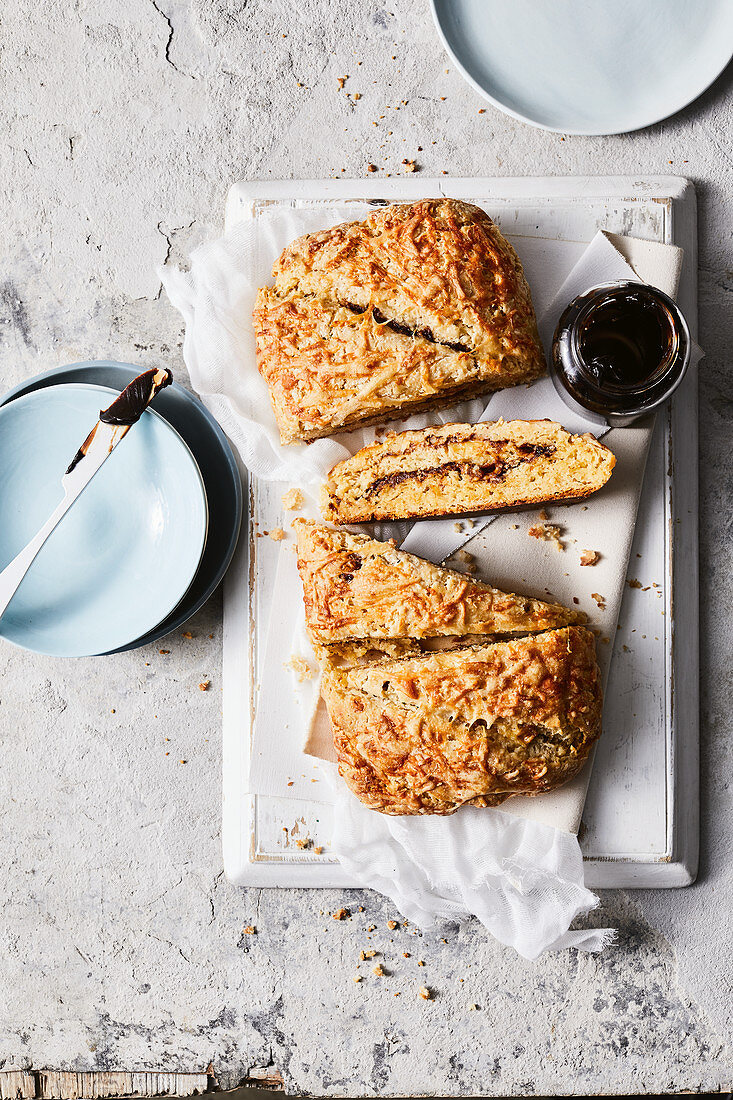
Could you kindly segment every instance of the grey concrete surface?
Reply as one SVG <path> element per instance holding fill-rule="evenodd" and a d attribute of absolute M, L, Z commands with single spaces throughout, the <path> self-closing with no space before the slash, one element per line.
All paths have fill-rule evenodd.
<path fill-rule="evenodd" d="M 592 921 L 620 926 L 619 945 L 596 958 L 568 952 L 526 964 L 488 938 L 476 923 L 430 935 L 388 931 L 392 908 L 376 895 L 233 889 L 222 877 L 220 847 L 220 600 L 215 597 L 190 624 L 192 639 L 177 633 L 158 645 L 112 658 L 70 662 L 40 658 L 0 644 L 0 849 L 2 864 L 0 939 L 0 1067 L 202 1070 L 211 1061 L 222 1085 L 233 1087 L 254 1067 L 273 1066 L 292 1092 L 335 1095 L 623 1093 L 728 1089 L 733 1079 L 731 909 L 733 894 L 730 777 L 733 770 L 731 634 L 731 301 L 733 294 L 730 71 L 684 113 L 639 133 L 611 138 L 562 137 L 513 122 L 482 102 L 446 61 L 432 27 L 427 0 L 286 2 L 282 0 L 5 0 L 0 15 L 1 210 L 0 379 L 3 388 L 48 367 L 98 356 L 171 367 L 182 378 L 182 321 L 161 293 L 157 265 L 179 260 L 220 227 L 227 187 L 238 178 L 365 176 L 368 164 L 398 175 L 413 158 L 424 175 L 681 174 L 696 181 L 700 211 L 701 418 L 702 642 L 702 857 L 699 883 L 681 892 L 608 892 Z M 390 976 L 352 983 L 360 949 L 378 948 Z M 325 913 L 348 903 L 352 920 L 337 922 Z M 433 1002 L 418 999 L 420 983 L 436 991 Z"/>

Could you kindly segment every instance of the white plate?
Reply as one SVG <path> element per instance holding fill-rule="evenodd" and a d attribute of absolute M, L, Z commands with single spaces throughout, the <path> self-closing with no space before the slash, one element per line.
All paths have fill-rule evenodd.
<path fill-rule="evenodd" d="M 569 134 L 607 135 L 640 129 L 675 113 L 699 96 L 721 73 L 733 56 L 733 0 L 430 0 L 442 43 L 461 73 L 477 91 L 505 113 L 538 127 Z"/>

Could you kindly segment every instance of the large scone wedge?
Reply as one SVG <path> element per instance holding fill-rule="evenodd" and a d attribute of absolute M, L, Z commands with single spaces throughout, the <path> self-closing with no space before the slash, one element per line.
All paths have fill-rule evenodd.
<path fill-rule="evenodd" d="M 321 506 L 325 518 L 335 523 L 344 524 L 490 511 L 586 497 L 601 488 L 611 475 L 616 460 L 610 450 L 589 434 L 573 435 L 553 421 L 546 420 L 460 423 L 390 434 L 383 441 L 368 445 L 332 468 L 322 491 Z"/>
<path fill-rule="evenodd" d="M 259 370 L 269 387 L 282 441 L 309 440 L 367 424 L 401 417 L 537 378 L 546 370 L 530 294 L 518 256 L 489 217 L 479 207 L 450 199 L 430 199 L 378 208 L 364 221 L 346 223 L 296 240 L 285 249 L 273 267 L 274 286 L 259 290 L 253 314 Z"/>
<path fill-rule="evenodd" d="M 329 528 L 306 519 L 298 519 L 292 523 L 297 535 L 298 568 L 303 585 L 306 621 L 312 640 L 319 646 L 370 639 L 422 639 L 461 636 L 524 634 L 584 621 L 584 615 L 561 606 L 498 590 L 486 583 L 436 565 L 367 536 Z"/>
<path fill-rule="evenodd" d="M 342 669 L 327 664 L 323 671 L 322 691 L 333 729 L 340 773 L 356 796 L 370 808 L 389 814 L 450 814 L 463 804 L 496 805 L 511 795 L 544 793 L 568 781 L 580 770 L 601 730 L 602 695 L 592 633 L 584 627 L 571 627 L 496 643 Z"/>

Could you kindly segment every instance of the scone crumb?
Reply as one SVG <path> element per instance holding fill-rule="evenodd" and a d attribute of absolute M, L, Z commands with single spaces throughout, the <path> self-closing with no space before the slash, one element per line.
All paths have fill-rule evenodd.
<path fill-rule="evenodd" d="M 546 509 L 542 508 L 539 513 L 539 519 L 542 521 L 546 521 L 549 519 L 549 515 Z"/>
<path fill-rule="evenodd" d="M 269 537 L 274 541 L 278 542 L 284 540 L 286 536 L 284 531 L 282 527 L 274 527 L 269 533 Z"/>
<path fill-rule="evenodd" d="M 363 976 L 361 975 L 356 975 L 352 977 L 352 981 L 355 983 L 359 983 L 363 980 Z"/>
<path fill-rule="evenodd" d="M 254 925 L 248 925 L 243 928 L 243 934 L 250 935 L 254 935 L 258 932 Z"/>
<path fill-rule="evenodd" d="M 305 498 L 301 490 L 297 487 L 293 487 L 286 492 L 282 497 L 282 502 L 283 506 L 286 510 L 295 511 L 299 510 L 303 506 Z"/>
<path fill-rule="evenodd" d="M 393 930 L 399 928 L 399 922 L 395 920 L 388 920 L 387 925 L 388 929 Z"/>
<path fill-rule="evenodd" d="M 373 968 L 373 973 L 377 976 L 386 976 L 386 972 L 381 964 L 377 963 Z"/>
<path fill-rule="evenodd" d="M 315 854 L 319 855 L 323 853 L 324 849 L 325 848 L 321 845 L 316 845 L 313 850 Z"/>
<path fill-rule="evenodd" d="M 188 639 L 192 639 L 194 634 L 190 631 L 185 631 L 183 632 L 182 633 L 182 637 Z"/>
<path fill-rule="evenodd" d="M 311 841 L 309 837 L 304 839 L 297 839 L 296 844 L 299 849 L 304 850 L 308 849 L 311 845 Z"/>
<path fill-rule="evenodd" d="M 478 1010 L 479 1006 L 475 1003 L 473 1003 L 469 1005 L 469 1011 L 473 1011 Z"/>
<path fill-rule="evenodd" d="M 606 606 L 606 602 L 604 597 L 598 593 L 591 593 L 591 598 L 595 601 L 597 605 L 600 610 L 605 610 Z"/>
<path fill-rule="evenodd" d="M 378 171 L 378 170 L 377 166 L 371 163 L 367 165 L 367 170 L 369 173 L 373 173 Z"/>
<path fill-rule="evenodd" d="M 580 566 L 594 566 L 600 560 L 601 556 L 599 551 L 583 549 L 580 555 Z"/>
<path fill-rule="evenodd" d="M 349 908 L 340 908 L 332 914 L 333 919 L 336 920 L 341 921 L 351 916 Z"/>
<path fill-rule="evenodd" d="M 339 89 L 343 89 L 346 82 L 349 78 L 348 74 L 337 78 L 337 81 Z"/>
<path fill-rule="evenodd" d="M 404 958 L 408 958 L 411 957 L 410 952 L 403 952 L 403 956 Z"/>
<path fill-rule="evenodd" d="M 424 986 L 419 986 L 419 996 L 424 1000 L 431 1000 L 433 997 L 432 991 L 428 987 Z"/>
<path fill-rule="evenodd" d="M 405 165 L 407 171 L 413 173 L 417 171 L 417 165 L 415 160 L 403 159 L 403 165 Z"/>
<path fill-rule="evenodd" d="M 528 531 L 529 536 L 534 538 L 553 543 L 559 551 L 564 551 L 565 547 L 561 539 L 562 530 L 559 526 L 548 523 L 531 526 Z"/>
<path fill-rule="evenodd" d="M 510 527 L 513 530 L 518 530 L 519 528 L 519 524 L 511 524 Z"/>
<path fill-rule="evenodd" d="M 628 580 L 628 584 L 630 588 L 635 589 L 642 589 L 643 586 L 639 580 L 635 578 Z"/>
<path fill-rule="evenodd" d="M 313 670 L 307 660 L 299 655 L 293 654 L 288 662 L 284 662 L 284 667 L 292 670 L 296 675 L 298 683 L 303 683 L 313 678 Z"/>
<path fill-rule="evenodd" d="M 462 532 L 462 528 L 460 522 L 456 521 L 453 525 L 453 530 L 458 533 Z"/>
<path fill-rule="evenodd" d="M 419 960 L 417 964 L 419 967 L 423 967 L 426 965 L 424 961 L 420 960 Z"/>
<path fill-rule="evenodd" d="M 209 690 L 211 683 L 209 679 L 204 681 L 200 682 L 198 686 L 200 690 L 204 692 Z"/>

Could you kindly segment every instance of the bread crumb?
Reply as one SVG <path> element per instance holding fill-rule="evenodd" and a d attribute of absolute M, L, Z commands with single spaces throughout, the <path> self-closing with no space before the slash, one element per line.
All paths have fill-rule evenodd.
<path fill-rule="evenodd" d="M 388 929 L 393 930 L 397 929 L 399 926 L 399 922 L 395 920 L 388 920 L 387 925 Z"/>
<path fill-rule="evenodd" d="M 419 960 L 417 964 L 419 967 L 423 967 L 425 966 L 425 962 L 421 960 Z"/>
<path fill-rule="evenodd" d="M 207 680 L 199 683 L 198 687 L 200 691 L 208 691 L 211 685 L 211 680 Z"/>
<path fill-rule="evenodd" d="M 464 521 L 469 528 L 469 529 L 473 529 L 475 526 L 475 522 L 472 518 L 468 518 Z"/>
<path fill-rule="evenodd" d="M 375 957 L 377 953 L 373 948 L 368 950 L 362 950 L 360 953 L 360 960 L 363 961 Z"/>
<path fill-rule="evenodd" d="M 404 958 L 408 958 L 411 957 L 410 952 L 403 952 L 403 956 Z"/>
<path fill-rule="evenodd" d="M 337 78 L 337 81 L 339 89 L 343 89 L 346 82 L 349 78 L 348 74 Z"/>
<path fill-rule="evenodd" d="M 353 983 L 358 983 L 362 981 L 364 976 L 360 975 L 354 975 L 352 979 Z"/>
<path fill-rule="evenodd" d="M 322 845 L 316 845 L 313 850 L 315 854 L 319 855 L 323 853 L 324 849 Z"/>
<path fill-rule="evenodd" d="M 296 674 L 298 683 L 303 683 L 313 678 L 313 670 L 308 662 L 304 657 L 293 654 L 288 662 L 284 662 L 283 667 L 288 668 Z"/>
<path fill-rule="evenodd" d="M 377 976 L 386 976 L 386 972 L 381 964 L 378 964 L 373 967 L 373 973 Z"/>
<path fill-rule="evenodd" d="M 351 916 L 349 908 L 340 908 L 333 913 L 332 916 L 334 920 L 338 920 L 341 921 Z"/>
<path fill-rule="evenodd" d="M 186 638 L 187 639 L 192 639 L 193 635 L 191 631 L 186 631 L 182 632 L 182 637 Z"/>
<path fill-rule="evenodd" d="M 510 527 L 513 530 L 518 530 L 519 528 L 519 524 L 511 524 Z"/>
<path fill-rule="evenodd" d="M 539 513 L 539 519 L 542 521 L 546 521 L 549 519 L 549 515 L 545 508 L 542 508 Z"/>
<path fill-rule="evenodd" d="M 357 92 L 355 92 L 352 97 L 355 101 L 360 100 L 362 96 L 362 94 Z"/>
<path fill-rule="evenodd" d="M 297 839 L 296 844 L 299 849 L 304 850 L 309 848 L 311 844 L 310 837 L 305 839 Z"/>
<path fill-rule="evenodd" d="M 248 925 L 243 928 L 243 933 L 247 935 L 255 935 L 257 931 L 256 927 L 253 925 Z"/>
<path fill-rule="evenodd" d="M 462 528 L 460 522 L 455 521 L 453 525 L 453 530 L 458 533 L 462 532 Z"/>
<path fill-rule="evenodd" d="M 413 173 L 417 171 L 418 167 L 415 160 L 404 159 L 402 163 L 405 165 L 407 171 Z"/>
<path fill-rule="evenodd" d="M 627 583 L 628 583 L 629 587 L 633 589 L 642 589 L 642 584 L 638 579 L 634 578 L 635 579 L 629 579 Z"/>
<path fill-rule="evenodd" d="M 471 1011 L 478 1010 L 478 1006 L 479 1007 L 476 1003 L 473 1003 L 469 1005 L 469 1010 Z"/>
<path fill-rule="evenodd" d="M 371 925 L 367 927 L 367 931 L 370 932 L 375 930 L 376 926 L 372 925 Z"/>
<path fill-rule="evenodd" d="M 285 532 L 282 527 L 275 527 L 269 532 L 269 536 L 272 540 L 277 542 L 281 541 L 286 538 Z"/>
<path fill-rule="evenodd" d="M 565 547 L 561 539 L 562 530 L 559 526 L 548 523 L 531 526 L 528 531 L 529 536 L 535 538 L 545 541 L 554 543 L 556 547 L 559 551 L 564 551 Z"/>
<path fill-rule="evenodd" d="M 283 507 L 287 510 L 296 511 L 302 508 L 305 499 L 303 493 L 299 488 L 293 487 L 286 492 L 282 497 L 282 501 Z"/>
<path fill-rule="evenodd" d="M 371 163 L 367 165 L 367 170 L 369 173 L 373 173 L 378 171 L 378 170 L 377 166 Z"/>
<path fill-rule="evenodd" d="M 171 651 L 168 649 L 160 649 L 159 652 L 160 654 L 165 655 L 169 654 Z"/>
<path fill-rule="evenodd" d="M 427 1000 L 431 1000 L 433 996 L 432 991 L 428 987 L 422 986 L 419 989 L 419 995 L 422 999 Z"/>
<path fill-rule="evenodd" d="M 580 566 L 594 566 L 599 561 L 601 556 L 598 551 L 585 549 L 581 551 L 580 558 Z"/>
<path fill-rule="evenodd" d="M 605 610 L 606 606 L 605 598 L 598 593 L 591 593 L 591 598 L 595 601 L 597 605 L 600 610 Z"/>

